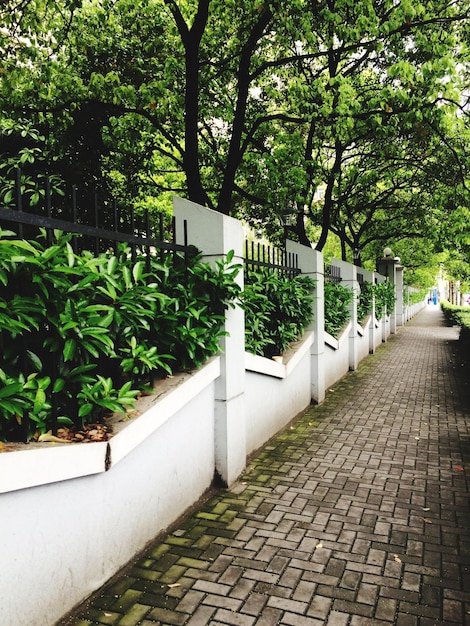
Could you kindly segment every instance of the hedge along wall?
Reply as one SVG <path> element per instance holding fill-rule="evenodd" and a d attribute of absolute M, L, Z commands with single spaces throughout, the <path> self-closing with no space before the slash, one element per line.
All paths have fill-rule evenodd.
<path fill-rule="evenodd" d="M 288 247 L 299 252 L 299 267 L 316 281 L 316 291 L 312 303 L 314 318 L 306 336 L 291 356 L 282 364 L 266 359 L 259 365 L 250 365 L 250 375 L 263 377 L 265 383 L 284 398 L 285 415 L 274 415 L 265 409 L 264 397 L 249 390 L 244 343 L 244 314 L 240 306 L 227 311 L 221 354 L 196 372 L 175 378 L 143 414 L 106 444 L 73 444 L 73 455 L 65 445 L 0 454 L 0 476 L 2 515 L 2 550 L 0 623 L 5 626 L 50 626 L 113 575 L 162 530 L 174 521 L 201 496 L 216 474 L 228 485 L 233 485 L 245 467 L 248 454 L 287 423 L 311 401 L 322 402 L 325 395 L 324 361 L 325 351 L 323 296 L 324 273 L 322 255 L 314 250 L 288 242 Z M 215 262 L 234 249 L 234 261 L 242 263 L 242 230 L 240 222 L 178 198 L 175 202 L 175 215 L 188 215 L 188 233 L 190 241 L 204 252 L 206 260 Z M 250 420 L 263 421 L 262 430 L 248 435 Z M 41 457 L 37 463 L 31 461 L 39 452 Z M 300 366 L 303 376 L 295 374 Z M 287 402 L 290 393 L 295 401 Z"/>

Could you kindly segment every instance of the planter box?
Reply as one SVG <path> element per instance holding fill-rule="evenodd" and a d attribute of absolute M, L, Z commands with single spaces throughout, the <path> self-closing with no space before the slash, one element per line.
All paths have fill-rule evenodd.
<path fill-rule="evenodd" d="M 44 447 L 0 454 L 1 500 L 2 507 L 0 541 L 2 560 L 0 571 L 0 623 L 4 626 L 51 626 L 62 616 L 103 584 L 201 497 L 212 483 L 214 474 L 214 386 L 220 371 L 220 360 L 216 357 L 194 375 L 186 375 L 165 381 L 158 397 L 146 398 L 145 413 L 126 424 L 108 443 L 48 444 Z"/>
<path fill-rule="evenodd" d="M 280 362 L 246 353 L 245 358 L 246 373 L 245 378 L 246 446 L 247 455 L 251 454 L 282 429 L 297 415 L 311 403 L 311 364 L 310 351 L 313 340 L 313 333 L 309 332 L 304 335 L 303 339 L 284 354 Z"/>
<path fill-rule="evenodd" d="M 344 328 L 337 339 L 325 332 L 324 364 L 325 382 L 325 389 L 329 388 L 346 375 L 349 370 L 349 335 L 351 327 L 351 321 Z"/>

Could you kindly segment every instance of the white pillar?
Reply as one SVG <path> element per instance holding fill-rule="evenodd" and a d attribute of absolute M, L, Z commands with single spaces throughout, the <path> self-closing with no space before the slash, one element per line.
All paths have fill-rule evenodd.
<path fill-rule="evenodd" d="M 245 349 L 244 332 L 244 312 L 242 307 L 227 308 L 224 331 L 229 334 L 221 339 L 221 375 L 216 382 L 215 429 L 215 459 L 216 471 L 225 485 L 231 485 L 246 467 L 246 431 L 244 398 L 245 376 L 244 355 Z M 223 259 L 228 252 L 234 250 L 233 264 L 243 264 L 243 233 L 241 223 L 237 220 L 184 199 L 174 198 L 173 205 L 177 231 L 177 242 L 182 244 L 183 220 L 187 221 L 188 243 L 194 245 L 202 252 L 204 261 L 213 262 Z M 243 270 L 240 271 L 236 280 L 243 289 Z"/>
<path fill-rule="evenodd" d="M 403 326 L 406 320 L 405 317 L 404 285 L 403 282 L 403 274 L 404 266 L 397 265 L 395 269 L 395 289 L 396 303 L 395 307 L 396 323 L 397 326 Z"/>
<path fill-rule="evenodd" d="M 312 301 L 313 313 L 313 319 L 308 329 L 313 332 L 313 343 L 311 349 L 311 397 L 314 402 L 319 403 L 323 402 L 325 397 L 324 354 L 324 270 L 323 255 L 319 252 L 307 246 L 287 240 L 286 243 L 286 249 L 288 253 L 292 253 L 298 255 L 298 266 L 301 270 L 303 274 L 308 276 L 315 281 L 315 287 L 314 296 Z"/>
<path fill-rule="evenodd" d="M 351 326 L 349 333 L 349 368 L 353 371 L 357 369 L 359 362 L 357 343 L 357 306 L 359 291 L 359 285 L 357 281 L 357 266 L 337 259 L 332 259 L 332 265 L 340 268 L 341 274 L 341 285 L 352 291 L 353 296 L 348 308 L 350 316 Z"/>

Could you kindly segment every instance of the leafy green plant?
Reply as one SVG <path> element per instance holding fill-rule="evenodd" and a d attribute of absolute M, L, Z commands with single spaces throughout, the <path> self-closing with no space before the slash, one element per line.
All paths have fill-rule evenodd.
<path fill-rule="evenodd" d="M 112 379 L 98 375 L 96 380 L 93 384 L 83 385 L 77 396 L 79 403 L 79 415 L 82 419 L 91 415 L 95 420 L 104 412 L 112 413 L 121 411 L 123 407 L 132 406 L 138 396 L 139 390 L 131 389 L 132 383 L 130 380 L 119 389 L 115 389 L 114 384 Z"/>
<path fill-rule="evenodd" d="M 300 275 L 291 278 L 277 271 L 259 270 L 246 272 L 243 298 L 243 307 L 245 311 L 245 340 L 246 350 L 254 354 L 269 357 L 283 353 L 290 343 L 298 339 L 304 330 L 312 320 L 312 294 L 315 283 L 308 277 Z"/>
<path fill-rule="evenodd" d="M 173 362 L 170 366 L 177 370 L 183 370 L 200 365 L 219 350 L 219 341 L 223 334 L 222 326 L 225 320 L 225 311 L 228 306 L 233 306 L 240 294 L 240 288 L 236 281 L 240 266 L 233 263 L 233 250 L 224 261 L 218 261 L 213 265 L 201 262 L 200 254 L 184 260 L 177 258 L 169 262 L 159 276 L 161 282 L 158 283 L 160 290 L 170 298 L 166 302 L 159 302 L 151 331 L 159 337 L 158 347 L 165 353 L 172 355 Z"/>
<path fill-rule="evenodd" d="M 52 174 L 46 177 L 41 171 L 36 171 L 34 176 L 27 173 L 28 168 L 38 164 L 44 168 L 45 155 L 43 149 L 45 138 L 34 126 L 30 120 L 1 117 L 0 122 L 0 134 L 4 137 L 9 137 L 14 140 L 21 138 L 22 145 L 15 154 L 1 154 L 0 163 L 0 198 L 3 207 L 14 207 L 16 202 L 16 179 L 19 173 L 19 180 L 22 198 L 32 207 L 44 201 L 46 193 L 46 179 L 47 177 L 50 191 L 59 196 L 63 196 L 63 182 L 60 176 L 56 174 Z"/>
<path fill-rule="evenodd" d="M 31 438 L 36 431 L 44 432 L 61 423 L 79 426 L 108 412 L 122 410 L 133 403 L 138 393 L 154 379 L 182 369 L 196 367 L 218 351 L 225 309 L 237 298 L 240 290 L 235 278 L 239 268 L 232 264 L 233 253 L 213 267 L 201 262 L 200 255 L 167 255 L 165 259 L 134 257 L 126 246 L 120 246 L 116 253 L 110 252 L 95 256 L 89 253 L 74 254 L 69 236 L 55 231 L 52 245 L 39 241 L 24 242 L 10 231 L 0 231 L 0 346 L 2 353 L 0 384 L 0 438 Z"/>
<path fill-rule="evenodd" d="M 29 375 L 26 380 L 23 375 L 13 378 L 6 375 L 4 371 L 0 369 L 0 409 L 6 425 L 5 432 L 15 434 L 18 429 L 25 433 L 27 438 L 31 437 L 37 429 L 44 431 L 51 406 L 46 394 L 51 382 L 50 377 L 38 377 L 36 373 Z M 0 434 L 3 430 L 0 423 Z"/>
<path fill-rule="evenodd" d="M 332 336 L 336 338 L 341 330 L 350 319 L 350 313 L 349 306 L 353 298 L 353 291 L 336 282 L 325 282 L 324 289 L 324 303 L 325 331 Z"/>
<path fill-rule="evenodd" d="M 396 302 L 395 289 L 393 283 L 387 281 L 374 285 L 375 310 L 376 318 L 381 319 L 385 314 L 389 315 L 393 310 Z"/>
<path fill-rule="evenodd" d="M 464 350 L 470 349 L 470 310 L 468 306 L 458 306 L 453 304 L 448 301 L 442 300 L 440 306 L 445 318 L 447 324 L 460 326 L 460 333 L 459 338 Z"/>
<path fill-rule="evenodd" d="M 364 281 L 360 286 L 360 290 L 358 299 L 357 310 L 357 317 L 359 321 L 363 320 L 371 313 L 373 304 L 374 292 L 374 286 L 371 282 Z"/>
<path fill-rule="evenodd" d="M 427 289 L 422 289 L 418 290 L 408 291 L 408 301 L 409 305 L 412 305 L 417 304 L 423 302 L 425 298 L 427 293 Z"/>

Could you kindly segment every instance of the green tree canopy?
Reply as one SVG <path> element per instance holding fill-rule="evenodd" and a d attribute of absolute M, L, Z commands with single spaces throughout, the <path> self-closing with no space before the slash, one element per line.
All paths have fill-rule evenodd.
<path fill-rule="evenodd" d="M 11 166 L 19 161 L 32 171 L 46 169 L 73 183 L 100 184 L 137 206 L 147 203 L 160 209 L 162 200 L 175 192 L 225 213 L 239 214 L 275 237 L 287 233 L 305 243 L 309 242 L 308 221 L 320 227 L 317 247 L 322 250 L 329 232 L 339 236 L 344 250 L 361 249 L 365 255 L 388 239 L 428 238 L 438 246 L 455 236 L 466 238 L 456 225 L 468 207 L 468 162 L 465 119 L 468 115 L 468 5 L 466 0 L 360 0 L 292 0 L 288 2 L 241 0 L 56 0 L 8 0 L 2 4 L 0 83 L 1 117 L 0 151 Z"/>

